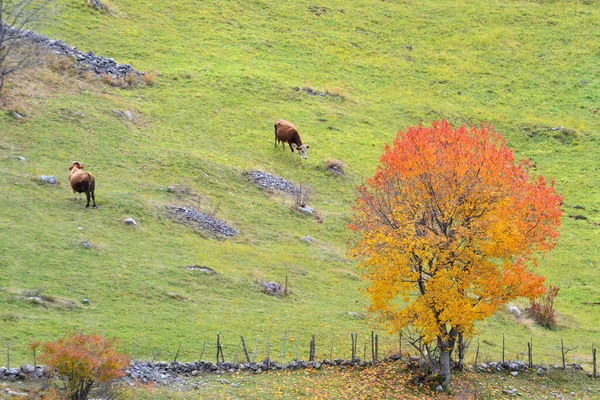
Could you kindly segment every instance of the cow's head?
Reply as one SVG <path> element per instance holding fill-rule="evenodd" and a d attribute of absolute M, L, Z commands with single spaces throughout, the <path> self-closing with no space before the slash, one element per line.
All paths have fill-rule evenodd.
<path fill-rule="evenodd" d="M 306 159 L 308 158 L 307 153 L 308 148 L 309 150 L 309 145 L 302 145 L 298 147 L 297 145 L 293 144 L 292 143 L 292 147 L 297 150 L 301 158 L 302 159 Z"/>
<path fill-rule="evenodd" d="M 79 170 L 83 170 L 85 168 L 84 165 L 77 161 L 73 161 L 75 162 L 72 162 L 70 168 L 69 166 L 69 170 L 73 172 L 79 169 Z"/>

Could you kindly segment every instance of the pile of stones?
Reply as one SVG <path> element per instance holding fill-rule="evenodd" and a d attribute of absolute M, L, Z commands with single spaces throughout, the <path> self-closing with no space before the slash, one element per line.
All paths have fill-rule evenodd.
<path fill-rule="evenodd" d="M 197 211 L 193 207 L 187 208 L 175 206 L 168 206 L 166 207 L 173 218 L 178 222 L 187 224 L 195 228 L 206 231 L 218 236 L 231 237 L 239 234 L 240 231 L 215 218 Z"/>
<path fill-rule="evenodd" d="M 280 177 L 275 176 L 262 171 L 252 170 L 247 173 L 247 176 L 253 181 L 255 185 L 264 189 L 271 190 L 278 190 L 290 194 L 295 195 L 300 193 L 300 188 L 296 186 L 290 182 Z"/>
<path fill-rule="evenodd" d="M 43 367 L 37 366 L 35 367 L 26 363 L 19 368 L 12 368 L 0 367 L 0 380 L 4 380 L 11 381 L 29 379 L 37 379 L 48 376 L 48 374 Z"/>
<path fill-rule="evenodd" d="M 15 28 L 8 28 L 8 34 L 16 36 L 21 40 L 39 47 L 39 48 L 53 52 L 57 55 L 71 57 L 81 69 L 91 71 L 98 75 L 102 75 L 106 74 L 115 78 L 121 78 L 131 74 L 140 77 L 145 73 L 135 70 L 130 64 L 117 64 L 114 59 L 96 55 L 91 51 L 86 53 L 79 50 L 75 47 L 69 45 L 60 40 L 54 40 L 40 34 L 27 30 L 20 31 Z"/>

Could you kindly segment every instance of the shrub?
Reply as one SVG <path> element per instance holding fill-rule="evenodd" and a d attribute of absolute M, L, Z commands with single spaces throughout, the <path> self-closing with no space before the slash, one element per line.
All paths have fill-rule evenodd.
<path fill-rule="evenodd" d="M 142 79 L 146 86 L 153 86 L 156 82 L 156 75 L 152 72 L 148 72 L 144 74 L 143 74 L 141 79 Z"/>
<path fill-rule="evenodd" d="M 114 348 L 115 339 L 111 340 L 95 335 L 85 335 L 81 334 L 68 337 L 64 337 L 52 342 L 45 343 L 43 347 L 44 351 L 41 359 L 49 366 L 57 371 L 64 384 L 65 398 L 72 400 L 86 400 L 91 390 L 100 385 L 113 383 L 112 381 L 125 375 L 124 371 L 129 363 L 129 358 L 116 352 Z M 115 398 L 117 394 L 113 393 L 109 398 Z"/>
<path fill-rule="evenodd" d="M 539 324 L 550 329 L 556 327 L 556 320 L 557 316 L 554 307 L 554 301 L 557 296 L 559 291 L 559 287 L 552 286 L 546 289 L 545 294 L 540 297 L 539 301 L 535 300 L 531 300 L 530 307 L 526 309 L 530 317 Z"/>

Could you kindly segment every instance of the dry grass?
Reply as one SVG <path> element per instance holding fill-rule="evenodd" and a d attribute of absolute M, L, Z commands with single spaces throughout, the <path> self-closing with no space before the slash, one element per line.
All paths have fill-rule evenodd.
<path fill-rule="evenodd" d="M 145 85 L 148 86 L 152 86 L 156 84 L 157 78 L 154 72 L 148 72 L 144 74 L 143 74 L 141 78 Z"/>
<path fill-rule="evenodd" d="M 336 175 L 344 175 L 345 173 L 346 164 L 342 161 L 337 159 L 329 159 L 325 161 L 325 167 L 326 171 L 330 172 Z"/>

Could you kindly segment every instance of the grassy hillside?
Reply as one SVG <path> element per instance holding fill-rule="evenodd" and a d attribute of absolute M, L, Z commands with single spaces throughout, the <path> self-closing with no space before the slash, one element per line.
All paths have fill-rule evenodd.
<path fill-rule="evenodd" d="M 349 331 L 369 332 L 372 325 L 347 313 L 363 313 L 367 302 L 361 295 L 355 261 L 346 258 L 347 231 L 354 186 L 373 173 L 383 147 L 403 127 L 446 117 L 454 124 L 486 122 L 504 134 L 519 158 L 530 157 L 542 175 L 555 178 L 558 191 L 565 196 L 562 235 L 558 247 L 540 264 L 540 272 L 561 289 L 557 303 L 562 325 L 555 332 L 516 322 L 504 312 L 481 324 L 482 356 L 499 359 L 498 341 L 504 332 L 510 338 L 509 357 L 522 357 L 529 337 L 534 337 L 538 361 L 557 362 L 560 339 L 582 347 L 570 353 L 580 363 L 598 337 L 600 290 L 598 243 L 600 239 L 600 180 L 598 176 L 600 145 L 600 8 L 596 1 L 442 1 L 420 2 L 332 1 L 321 7 L 305 0 L 285 3 L 268 0 L 251 2 L 112 0 L 113 17 L 88 9 L 83 1 L 62 1 L 61 13 L 42 33 L 157 74 L 156 86 L 122 89 L 84 78 L 51 65 L 22 73 L 6 85 L 6 96 L 27 111 L 27 119 L 19 121 L 3 111 L 0 120 L 0 340 L 10 340 L 14 362 L 29 360 L 27 345 L 33 340 L 49 340 L 69 330 L 101 333 L 121 338 L 124 351 L 131 351 L 137 341 L 136 356 L 151 358 L 158 349 L 168 359 L 183 342 L 181 359 L 197 358 L 204 341 L 213 343 L 217 331 L 224 335 L 226 359 L 233 357 L 240 335 L 259 336 L 262 352 L 268 336 L 276 349 L 286 331 L 305 354 L 311 333 L 321 339 L 317 352 L 326 353 L 334 334 L 336 353 L 347 354 Z M 318 211 L 324 222 L 293 212 L 290 197 L 266 193 L 249 183 L 243 172 L 257 168 L 315 188 L 309 204 Z M 223 240 L 200 235 L 166 217 L 165 204 L 191 206 L 212 212 L 243 232 L 237 238 Z M 97 178 L 98 210 L 71 201 L 66 171 L 71 160 L 82 160 Z M 293 121 L 311 150 L 304 163 L 288 151 L 273 148 L 273 123 L 278 117 Z M 283 281 L 288 274 L 291 296 L 279 300 L 261 293 L 256 281 Z M 347 176 L 335 178 L 323 169 L 326 159 L 342 159 L 347 165 Z M 220 274 L 210 277 L 185 268 L 191 264 L 208 266 Z M 57 175 L 61 185 L 55 188 L 37 183 L 40 175 Z M 165 191 L 170 184 L 185 187 L 191 194 L 181 197 Z M 335 95 L 320 97 L 293 89 L 306 87 Z M 34 295 L 48 296 L 47 305 L 36 305 L 25 299 Z M 131 110 L 135 121 L 120 119 L 112 110 Z M 121 222 L 133 216 L 139 225 L 132 229 Z M 567 218 L 583 214 L 588 220 Z M 301 240 L 309 235 L 316 243 Z M 89 240 L 93 249 L 81 246 Z"/>

